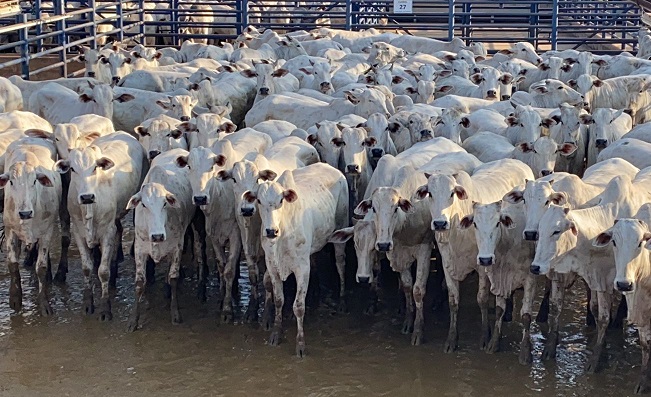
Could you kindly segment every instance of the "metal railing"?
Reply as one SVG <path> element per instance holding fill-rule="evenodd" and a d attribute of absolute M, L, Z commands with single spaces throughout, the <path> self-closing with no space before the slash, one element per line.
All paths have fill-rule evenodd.
<path fill-rule="evenodd" d="M 373 28 L 383 31 L 399 31 L 404 33 L 443 39 L 459 37 L 468 42 L 503 43 L 529 41 L 539 50 L 588 46 L 596 52 L 634 51 L 642 12 L 636 1 L 628 0 L 413 0 L 413 14 L 394 13 L 392 0 L 334 0 L 287 2 L 248 0 L 207 0 L 199 1 L 177 0 L 141 0 L 117 1 L 86 0 L 82 3 L 65 0 L 46 2 L 33 0 L 31 6 L 15 17 L 0 19 L 0 52 L 15 52 L 15 58 L 4 53 L 0 65 L 0 74 L 6 68 L 21 64 L 20 73 L 26 78 L 57 68 L 62 76 L 69 76 L 68 64 L 78 58 L 74 46 L 83 45 L 96 48 L 108 40 L 138 39 L 151 46 L 177 45 L 189 38 L 217 41 L 235 38 L 250 25 L 279 31 L 310 30 L 322 26 L 352 30 Z M 54 58 L 51 63 L 37 69 L 29 62 L 43 57 Z M 288 9 L 286 3 L 301 5 Z"/>

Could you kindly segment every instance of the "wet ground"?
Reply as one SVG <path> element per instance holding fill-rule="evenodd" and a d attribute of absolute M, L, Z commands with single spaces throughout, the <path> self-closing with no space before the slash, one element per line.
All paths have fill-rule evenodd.
<path fill-rule="evenodd" d="M 501 352 L 491 355 L 479 350 L 479 310 L 475 302 L 476 276 L 462 284 L 462 302 L 459 321 L 459 350 L 451 354 L 441 353 L 448 326 L 446 311 L 426 313 L 425 345 L 412 347 L 409 337 L 401 334 L 402 317 L 397 314 L 398 298 L 390 272 L 385 272 L 385 302 L 379 315 L 362 315 L 364 291 L 350 282 L 349 314 L 338 314 L 325 303 L 307 313 L 305 325 L 308 357 L 300 360 L 294 356 L 295 319 L 285 319 L 285 336 L 279 348 L 266 345 L 267 333 L 258 326 L 246 324 L 221 324 L 216 300 L 218 291 L 216 277 L 212 275 L 208 301 L 201 305 L 196 298 L 194 280 L 189 275 L 180 286 L 180 306 L 185 323 L 172 326 L 163 292 L 162 269 L 156 271 L 159 278 L 149 290 L 148 308 L 144 315 L 144 327 L 134 333 L 126 333 L 126 323 L 133 300 L 133 263 L 129 258 L 120 265 L 120 273 L 113 303 L 113 322 L 101 324 L 95 316 L 87 317 L 81 313 L 82 296 L 80 267 L 77 253 L 73 248 L 67 286 L 54 286 L 50 292 L 55 316 L 43 319 L 35 310 L 35 288 L 26 269 L 22 269 L 25 312 L 13 315 L 8 306 L 9 281 L 4 256 L 0 256 L 0 396 L 223 396 L 574 396 L 630 396 L 639 371 L 640 355 L 634 330 L 611 330 L 608 337 L 608 363 L 599 375 L 585 375 L 582 368 L 590 351 L 585 347 L 595 339 L 595 330 L 584 326 L 583 306 L 584 292 L 580 287 L 569 293 L 556 363 L 540 362 L 546 325 L 533 325 L 534 363 L 530 368 L 517 364 L 520 335 L 518 293 L 512 322 L 505 325 Z M 240 312 L 244 313 L 249 287 L 243 270 L 239 281 L 242 298 Z M 322 272 L 328 273 L 335 266 L 321 261 Z M 354 263 L 349 264 L 350 277 L 354 274 Z M 322 293 L 322 300 L 328 302 L 328 291 Z M 125 234 L 125 242 L 131 239 L 131 234 Z M 59 259 L 55 252 L 53 264 Z"/>

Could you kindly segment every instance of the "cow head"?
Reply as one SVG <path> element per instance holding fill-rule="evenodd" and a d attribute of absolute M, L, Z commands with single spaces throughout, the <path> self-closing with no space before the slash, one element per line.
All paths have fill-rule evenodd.
<path fill-rule="evenodd" d="M 160 243 L 166 241 L 167 237 L 167 212 L 169 208 L 180 208 L 180 204 L 174 194 L 168 191 L 165 186 L 159 183 L 152 182 L 143 184 L 139 192 L 132 196 L 128 202 L 127 209 L 136 209 L 136 218 L 139 224 L 145 225 L 150 242 L 154 243 Z M 153 258 L 156 262 L 163 258 Z M 154 253 L 158 250 L 153 250 Z"/>
<path fill-rule="evenodd" d="M 157 100 L 155 104 L 166 110 L 166 115 L 184 121 L 189 121 L 192 115 L 192 109 L 198 104 L 198 100 L 188 95 L 179 95 L 175 96 L 168 96 L 168 101 Z"/>
<path fill-rule="evenodd" d="M 510 215 L 502 212 L 502 200 L 497 202 L 488 204 L 480 204 L 473 201 L 473 213 L 461 219 L 459 227 L 463 229 L 474 228 L 478 249 L 477 264 L 481 266 L 490 266 L 495 264 L 495 254 L 497 247 L 502 235 L 502 228 L 515 228 L 514 222 Z"/>
<path fill-rule="evenodd" d="M 115 168 L 115 162 L 110 158 L 103 155 L 101 150 L 98 146 L 92 145 L 82 149 L 79 148 L 71 150 L 67 160 L 60 160 L 55 164 L 55 168 L 59 173 L 64 174 L 68 172 L 72 172 L 71 179 L 76 184 L 78 196 L 77 199 L 78 204 L 87 205 L 96 203 L 105 199 L 98 192 L 98 187 L 108 179 L 112 178 Z"/>
<path fill-rule="evenodd" d="M 257 202 L 262 224 L 261 227 L 263 239 L 269 240 L 273 241 L 282 235 L 283 223 L 283 211 L 286 206 L 290 206 L 300 198 L 294 189 L 287 189 L 277 182 L 271 181 L 263 181 L 258 187 L 257 192 L 246 191 L 243 196 L 245 200 L 250 203 Z"/>
<path fill-rule="evenodd" d="M 178 156 L 175 161 L 178 167 L 188 167 L 190 183 L 192 187 L 193 197 L 193 203 L 205 210 L 211 205 L 216 197 L 212 197 L 213 193 L 214 178 L 218 172 L 217 167 L 223 167 L 226 163 L 226 158 L 222 155 L 216 155 L 210 148 L 200 147 L 192 149 L 187 156 Z"/>
<path fill-rule="evenodd" d="M 255 162 L 244 159 L 233 165 L 232 169 L 219 171 L 216 178 L 223 182 L 232 181 L 232 185 L 236 201 L 235 207 L 237 216 L 250 217 L 255 215 L 257 211 L 256 202 L 249 202 L 245 197 L 245 192 L 257 192 L 260 181 L 272 181 L 277 177 L 276 173 L 270 170 L 260 170 Z"/>
<path fill-rule="evenodd" d="M 9 203 L 5 209 L 5 216 L 9 215 L 14 219 L 22 221 L 27 221 L 33 218 L 38 207 L 37 202 L 43 188 L 52 188 L 56 182 L 55 177 L 50 171 L 38 166 L 34 166 L 34 157 L 30 152 L 27 157 L 29 161 L 20 161 L 11 165 L 6 173 L 0 175 L 0 188 L 5 189 L 5 203 Z M 33 236 L 35 242 L 39 236 Z M 12 211 L 11 215 L 6 213 Z"/>
<path fill-rule="evenodd" d="M 539 229 L 539 237 L 534 258 L 530 269 L 533 274 L 548 274 L 551 269 L 553 259 L 565 253 L 577 245 L 578 227 L 572 218 L 570 208 L 552 204 L 543 215 L 540 220 Z"/>
<path fill-rule="evenodd" d="M 374 221 L 362 220 L 358 220 L 354 226 L 335 231 L 330 237 L 329 242 L 337 244 L 345 243 L 353 236 L 357 260 L 357 264 L 356 279 L 358 283 L 369 283 L 373 281 L 374 275 L 373 271 L 376 239 L 375 226 Z"/>

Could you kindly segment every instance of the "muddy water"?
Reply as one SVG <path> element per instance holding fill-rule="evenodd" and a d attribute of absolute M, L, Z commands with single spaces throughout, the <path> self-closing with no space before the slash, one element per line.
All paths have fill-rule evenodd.
<path fill-rule="evenodd" d="M 418 348 L 410 346 L 410 338 L 400 333 L 402 318 L 396 312 L 398 304 L 390 273 L 386 278 L 383 310 L 376 316 L 362 316 L 363 291 L 355 287 L 349 296 L 350 314 L 337 314 L 325 304 L 308 312 L 306 319 L 307 359 L 297 359 L 294 355 L 295 321 L 289 318 L 285 322 L 285 336 L 279 348 L 265 345 L 268 332 L 249 324 L 220 324 L 216 301 L 217 283 L 210 284 L 208 302 L 201 304 L 196 301 L 194 280 L 188 276 L 180 286 L 180 306 L 185 323 L 174 327 L 171 323 L 160 278 L 150 289 L 143 329 L 131 334 L 125 333 L 127 317 L 133 300 L 133 262 L 129 259 L 122 264 L 113 302 L 114 321 L 104 324 L 81 313 L 82 292 L 78 255 L 73 249 L 67 286 L 53 286 L 51 294 L 55 316 L 43 319 L 35 311 L 35 290 L 28 271 L 23 268 L 24 313 L 12 314 L 8 307 L 8 280 L 4 257 L 0 257 L 0 396 L 3 396 L 211 396 L 482 396 L 630 396 L 639 370 L 640 355 L 634 331 L 612 330 L 608 338 L 608 365 L 599 375 L 584 375 L 583 366 L 589 353 L 585 347 L 596 337 L 594 329 L 584 327 L 581 303 L 585 293 L 580 289 L 569 293 L 557 363 L 541 363 L 545 326 L 534 325 L 534 363 L 532 367 L 520 366 L 517 359 L 520 330 L 517 302 L 513 322 L 505 324 L 501 352 L 490 356 L 478 349 L 480 315 L 474 298 L 476 278 L 462 284 L 459 350 L 452 354 L 441 353 L 449 322 L 444 312 L 427 312 L 426 343 Z M 249 288 L 243 275 L 239 281 L 242 296 L 240 314 L 244 311 Z"/>

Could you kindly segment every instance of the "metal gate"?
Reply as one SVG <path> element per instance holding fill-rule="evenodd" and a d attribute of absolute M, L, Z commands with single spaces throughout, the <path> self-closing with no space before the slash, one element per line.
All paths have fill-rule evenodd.
<path fill-rule="evenodd" d="M 17 15 L 0 16 L 0 52 L 10 52 L 16 55 L 2 54 L 0 73 L 7 74 L 6 69 L 20 64 L 18 72 L 27 77 L 58 68 L 61 76 L 71 75 L 67 67 L 79 54 L 73 50 L 78 44 L 95 48 L 109 37 L 118 40 L 127 38 L 145 40 L 147 44 L 156 46 L 177 45 L 189 38 L 233 39 L 250 25 L 279 31 L 308 30 L 323 26 L 341 29 L 356 30 L 372 28 L 448 40 L 456 36 L 468 42 L 479 41 L 489 44 L 529 41 L 539 49 L 574 48 L 589 45 L 591 50 L 599 53 L 616 52 L 624 50 L 634 51 L 642 12 L 636 1 L 624 0 L 413 0 L 413 14 L 394 13 L 392 0 L 334 0 L 310 1 L 232 0 L 228 1 L 146 0 L 114 1 L 88 0 L 43 2 L 34 0 Z M 29 62 L 43 57 L 54 58 L 51 64 L 36 68 Z"/>

